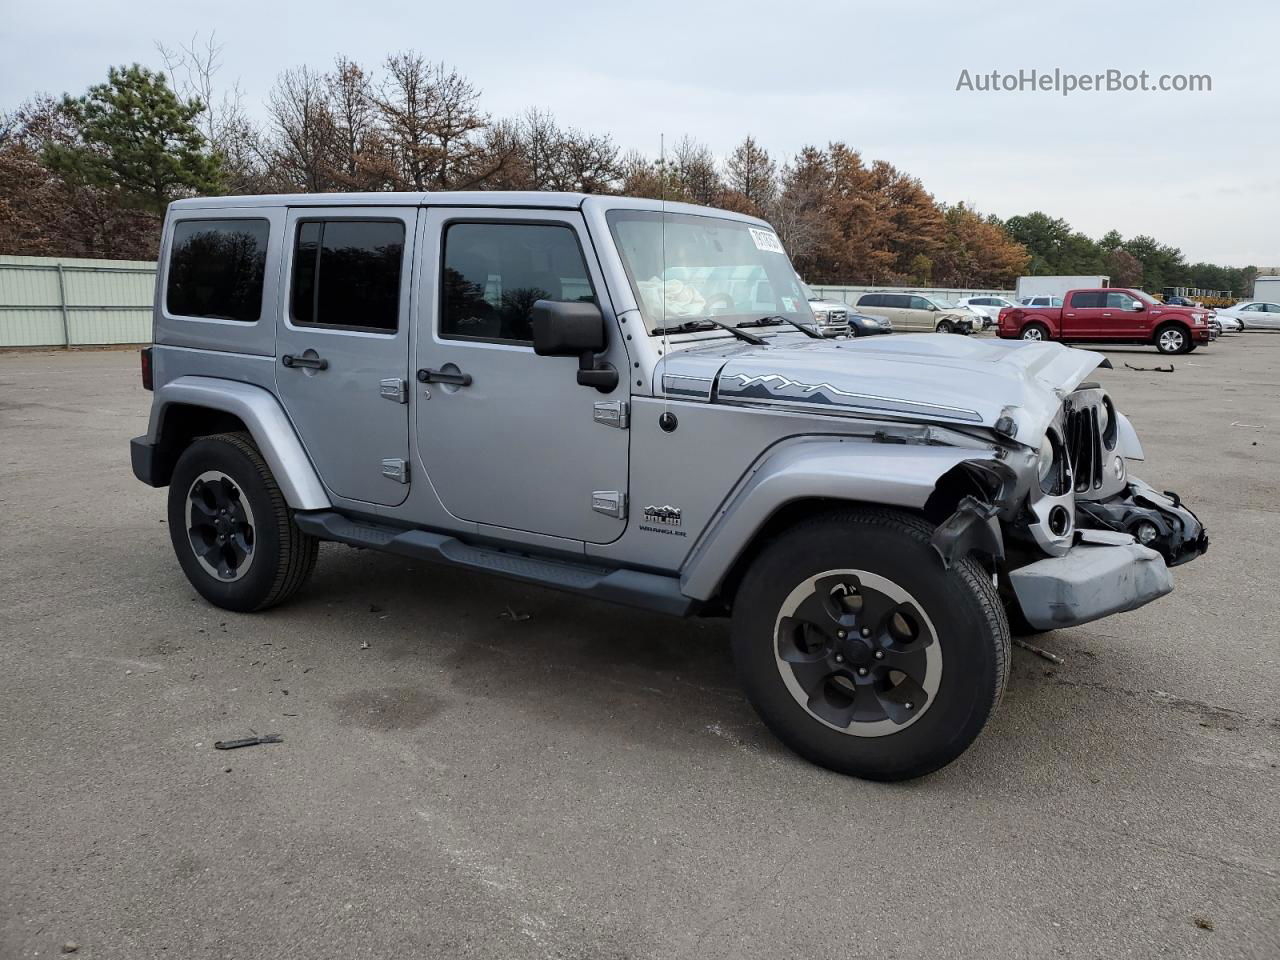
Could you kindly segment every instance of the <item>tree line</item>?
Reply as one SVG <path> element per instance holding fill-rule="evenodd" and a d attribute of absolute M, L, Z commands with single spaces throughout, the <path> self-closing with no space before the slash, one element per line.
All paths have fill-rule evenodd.
<path fill-rule="evenodd" d="M 459 71 L 414 52 L 392 53 L 374 71 L 341 56 L 326 71 L 300 66 L 281 73 L 264 104 L 262 123 L 254 120 L 238 87 L 218 87 L 220 47 L 211 39 L 174 48 L 158 47 L 163 69 L 134 66 L 111 69 L 106 80 L 79 97 L 38 95 L 0 117 L 0 253 L 150 259 L 157 254 L 160 218 L 170 200 L 190 195 L 393 190 L 556 190 L 655 197 L 722 207 L 762 217 L 773 224 L 802 276 L 814 283 L 1008 288 L 1024 273 L 1106 273 L 1117 283 L 1154 288 L 1172 284 L 1243 290 L 1253 270 L 1184 263 L 1179 251 L 1143 236 L 1124 241 L 1114 230 L 1096 243 L 1040 211 L 1002 221 L 964 205 L 940 203 L 916 178 L 884 161 L 870 160 L 844 142 L 805 146 L 793 156 L 778 159 L 748 135 L 723 160 L 692 136 L 679 137 L 659 156 L 622 150 L 610 135 L 563 126 L 546 110 L 532 108 L 517 117 L 494 118 L 483 110 L 480 91 Z"/>

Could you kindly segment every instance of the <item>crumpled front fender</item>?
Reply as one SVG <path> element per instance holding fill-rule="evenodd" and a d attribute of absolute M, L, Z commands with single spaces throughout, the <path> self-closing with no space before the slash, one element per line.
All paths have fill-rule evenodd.
<path fill-rule="evenodd" d="M 985 451 L 972 448 L 875 442 L 869 439 L 822 437 L 795 441 L 780 446 L 755 465 L 726 501 L 692 550 L 681 571 L 681 589 L 683 594 L 703 601 L 713 597 L 739 555 L 768 520 L 783 507 L 800 500 L 823 499 L 923 510 L 939 480 L 949 471 L 967 461 L 998 459 L 994 450 Z"/>

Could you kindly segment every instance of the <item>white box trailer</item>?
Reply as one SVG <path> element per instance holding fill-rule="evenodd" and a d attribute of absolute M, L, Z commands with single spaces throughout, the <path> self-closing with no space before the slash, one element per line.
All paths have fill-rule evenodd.
<path fill-rule="evenodd" d="M 1016 289 L 1016 298 L 1020 300 L 1031 297 L 1045 296 L 1062 297 L 1070 290 L 1110 286 L 1109 277 L 1105 276 L 1023 276 L 1018 279 Z"/>
<path fill-rule="evenodd" d="M 1275 303 L 1280 303 L 1280 275 L 1256 276 L 1253 293 L 1253 299 Z"/>

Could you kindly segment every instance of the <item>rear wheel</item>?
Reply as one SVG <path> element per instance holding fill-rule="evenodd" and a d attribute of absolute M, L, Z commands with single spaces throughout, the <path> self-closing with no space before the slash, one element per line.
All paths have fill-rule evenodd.
<path fill-rule="evenodd" d="M 1155 336 L 1155 343 L 1159 352 L 1163 354 L 1178 354 L 1186 352 L 1191 341 L 1185 328 L 1177 324 L 1169 324 L 1158 329 Z"/>
<path fill-rule="evenodd" d="M 915 516 L 894 511 L 850 510 L 824 514 L 791 529 L 765 548 L 736 591 L 731 635 L 738 674 L 750 701 L 769 728 L 790 748 L 815 763 L 843 773 L 876 780 L 901 780 L 928 774 L 959 756 L 978 736 L 1003 693 L 1009 658 L 1009 629 L 991 578 L 968 558 L 945 570 L 929 542 L 933 528 Z"/>
<path fill-rule="evenodd" d="M 198 439 L 183 452 L 175 467 L 168 492 L 168 525 L 174 549 L 182 569 L 196 590 L 209 602 L 224 608 L 242 612 L 261 610 L 284 601 L 302 587 L 314 569 L 319 541 L 297 528 L 286 502 L 264 459 L 245 433 L 228 433 Z"/>
<path fill-rule="evenodd" d="M 1020 334 L 1020 339 L 1031 341 L 1044 341 L 1049 339 L 1049 332 L 1047 327 L 1040 323 L 1033 322 L 1026 325 L 1022 330 Z"/>

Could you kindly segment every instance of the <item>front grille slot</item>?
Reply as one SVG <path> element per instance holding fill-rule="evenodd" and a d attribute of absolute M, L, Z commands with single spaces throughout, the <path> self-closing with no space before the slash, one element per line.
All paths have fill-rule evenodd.
<path fill-rule="evenodd" d="M 1101 488 L 1103 480 L 1102 440 L 1097 409 L 1091 405 L 1069 410 L 1066 419 L 1065 428 L 1067 451 L 1077 492 L 1086 492 L 1092 487 Z"/>

